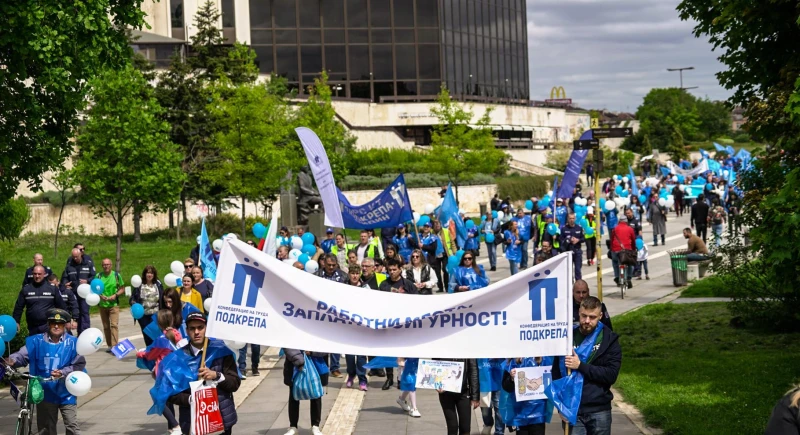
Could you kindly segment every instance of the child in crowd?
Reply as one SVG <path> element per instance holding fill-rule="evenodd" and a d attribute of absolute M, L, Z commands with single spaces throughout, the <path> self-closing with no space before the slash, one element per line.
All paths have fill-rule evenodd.
<path fill-rule="evenodd" d="M 412 417 L 419 418 L 421 415 L 417 408 L 416 399 L 416 375 L 418 367 L 418 358 L 410 358 L 408 359 L 398 358 L 398 367 L 403 368 L 399 383 L 399 387 L 402 392 L 397 401 L 403 410 L 407 412 Z"/>
<path fill-rule="evenodd" d="M 648 256 L 649 254 L 648 248 L 646 243 L 641 243 L 642 248 L 637 250 L 637 256 L 638 266 L 639 272 L 637 276 L 637 281 L 642 279 L 641 275 L 643 269 L 645 276 L 646 280 L 649 280 Z M 638 239 L 642 239 L 639 235 Z"/>

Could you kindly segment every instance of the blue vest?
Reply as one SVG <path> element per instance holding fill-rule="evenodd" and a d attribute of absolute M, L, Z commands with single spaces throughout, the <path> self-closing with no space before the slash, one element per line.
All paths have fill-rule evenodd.
<path fill-rule="evenodd" d="M 394 236 L 391 241 L 398 247 L 399 253 L 407 263 L 413 250 L 411 246 L 411 239 L 407 234 L 402 236 Z"/>
<path fill-rule="evenodd" d="M 58 370 L 71 365 L 73 360 L 77 357 L 76 345 L 77 339 L 73 336 L 65 334 L 61 343 L 49 343 L 45 338 L 45 334 L 37 334 L 26 339 L 26 345 L 29 355 L 29 370 L 31 375 L 43 377 L 49 377 L 52 370 Z M 44 402 L 60 405 L 72 405 L 77 403 L 76 398 L 68 392 L 65 382 L 69 377 L 57 381 L 41 382 L 44 393 Z"/>
<path fill-rule="evenodd" d="M 334 239 L 324 239 L 320 244 L 320 245 L 322 249 L 326 254 L 331 252 L 332 247 L 335 246 L 336 243 Z"/>
<path fill-rule="evenodd" d="M 439 240 L 439 238 L 431 233 L 426 236 L 422 237 L 422 245 L 428 245 L 434 243 L 436 243 L 435 257 L 437 257 L 444 252 L 443 247 Z M 427 258 L 426 254 L 427 261 L 429 262 L 433 259 Z"/>

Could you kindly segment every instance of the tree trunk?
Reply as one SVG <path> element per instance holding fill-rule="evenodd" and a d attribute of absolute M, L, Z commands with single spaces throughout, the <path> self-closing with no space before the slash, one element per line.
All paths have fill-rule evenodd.
<path fill-rule="evenodd" d="M 244 196 L 241 197 L 242 202 L 241 207 L 241 229 L 242 231 L 240 236 L 244 241 L 246 228 L 246 223 L 245 210 L 246 200 Z"/>
<path fill-rule="evenodd" d="M 181 237 L 181 223 L 180 225 L 181 219 L 180 211 L 179 209 L 177 214 L 176 212 L 176 222 L 177 220 L 176 227 L 176 241 L 180 243 Z M 179 207 L 180 209 L 180 204 Z"/>
<path fill-rule="evenodd" d="M 188 221 L 187 220 L 186 207 L 186 197 L 184 193 L 182 191 L 181 196 L 181 201 L 182 217 L 184 222 Z"/>
<path fill-rule="evenodd" d="M 141 231 L 140 233 L 141 227 L 140 223 L 141 217 L 141 209 L 140 202 L 137 200 L 133 208 L 133 213 L 134 235 L 134 242 L 141 242 Z"/>
<path fill-rule="evenodd" d="M 118 274 L 121 269 L 121 248 L 123 232 L 123 220 L 122 212 L 121 208 L 117 211 L 116 222 L 117 231 L 116 238 L 116 254 L 115 269 Z"/>
<path fill-rule="evenodd" d="M 60 225 L 62 220 L 63 212 L 65 207 L 66 191 L 62 189 L 61 196 L 62 203 L 61 205 L 56 229 L 54 245 L 54 257 L 58 258 L 58 242 L 60 230 Z"/>
<path fill-rule="evenodd" d="M 169 221 L 169 230 L 173 230 L 175 228 L 174 217 L 175 210 L 174 208 L 170 208 L 168 211 L 169 217 L 168 215 Z"/>

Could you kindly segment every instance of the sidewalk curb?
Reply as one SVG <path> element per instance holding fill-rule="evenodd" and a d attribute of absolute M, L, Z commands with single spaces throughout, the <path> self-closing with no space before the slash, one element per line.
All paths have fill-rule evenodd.
<path fill-rule="evenodd" d="M 648 427 L 645 422 L 643 416 L 636 407 L 624 401 L 621 393 L 615 388 L 611 386 L 611 391 L 614 396 L 614 402 L 621 412 L 625 414 L 628 418 L 639 430 L 643 435 L 659 435 L 664 433 L 661 429 Z"/>

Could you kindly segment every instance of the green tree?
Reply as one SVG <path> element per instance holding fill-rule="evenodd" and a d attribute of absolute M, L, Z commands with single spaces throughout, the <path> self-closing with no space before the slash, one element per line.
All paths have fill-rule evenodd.
<path fill-rule="evenodd" d="M 306 127 L 312 130 L 317 134 L 325 148 L 335 179 L 342 180 L 349 172 L 347 156 L 353 151 L 356 138 L 336 118 L 336 114 L 331 103 L 331 90 L 327 82 L 328 78 L 327 73 L 323 71 L 320 78 L 315 78 L 314 85 L 308 87 L 308 99 L 300 108 L 298 114 L 298 125 Z M 305 162 L 305 156 L 300 152 L 296 155 Z"/>
<path fill-rule="evenodd" d="M 492 132 L 489 127 L 491 108 L 487 109 L 483 116 L 475 122 L 472 106 L 466 107 L 452 99 L 446 87 L 442 86 L 436 105 L 430 111 L 439 121 L 433 128 L 430 154 L 428 159 L 429 171 L 447 175 L 454 185 L 458 201 L 458 187 L 461 181 L 470 178 L 477 173 L 501 175 L 506 172 L 508 165 L 508 157 L 504 151 L 495 148 Z"/>
<path fill-rule="evenodd" d="M 670 154 L 671 159 L 676 163 L 680 162 L 680 160 L 688 158 L 688 152 L 686 151 L 684 138 L 679 127 L 674 126 L 671 134 L 669 143 L 668 143 L 665 151 Z"/>
<path fill-rule="evenodd" d="M 696 104 L 698 116 L 700 123 L 699 129 L 704 136 L 704 140 L 713 140 L 718 137 L 728 135 L 731 130 L 731 110 L 725 103 L 718 101 L 713 101 L 707 99 L 697 99 Z"/>
<path fill-rule="evenodd" d="M 652 152 L 652 147 L 650 141 L 649 135 L 643 135 L 642 141 L 641 145 L 639 149 L 639 153 L 645 156 L 651 154 Z"/>
<path fill-rule="evenodd" d="M 158 210 L 167 208 L 177 200 L 184 174 L 180 169 L 181 155 L 178 149 L 169 139 L 169 124 L 161 119 L 162 109 L 153 95 L 152 89 L 139 71 L 129 65 L 119 69 L 106 71 L 91 81 L 90 108 L 87 112 L 87 120 L 76 140 L 77 150 L 70 176 L 75 184 L 80 187 L 81 196 L 98 216 L 106 215 L 112 218 L 116 225 L 116 269 L 120 270 L 123 227 L 123 220 L 137 203 L 144 209 Z"/>
<path fill-rule="evenodd" d="M 226 79 L 214 84 L 212 102 L 207 106 L 216 124 L 214 143 L 218 150 L 219 162 L 203 174 L 203 178 L 222 186 L 231 194 L 241 198 L 242 238 L 245 234 L 246 201 L 258 201 L 268 196 L 277 194 L 290 166 L 290 152 L 297 149 L 286 146 L 288 136 L 295 134 L 292 130 L 294 113 L 280 98 L 269 93 L 267 87 L 262 84 L 247 83 L 233 86 Z"/>
<path fill-rule="evenodd" d="M 198 10 L 194 20 L 197 31 L 191 38 L 190 48 L 193 54 L 187 59 L 190 65 L 200 79 L 207 81 L 215 81 L 225 76 L 234 84 L 253 82 L 258 78 L 258 70 L 255 64 L 256 53 L 246 45 L 236 42 L 230 45 L 231 41 L 227 41 L 223 38 L 221 29 L 217 27 L 221 14 L 211 0 L 207 0 Z"/>
<path fill-rule="evenodd" d="M 700 117 L 696 105 L 696 98 L 684 90 L 675 88 L 666 89 L 652 89 L 645 97 L 642 104 L 637 111 L 637 118 L 641 123 L 641 134 L 649 136 L 653 148 L 665 150 L 673 143 L 673 134 L 676 128 L 684 138 L 695 139 L 702 138 Z"/>
<path fill-rule="evenodd" d="M 26 201 L 21 197 L 3 202 L 0 206 L 0 240 L 4 240 L 9 241 L 18 238 L 31 218 L 30 213 Z"/>
<path fill-rule="evenodd" d="M 105 67 L 116 67 L 129 60 L 130 54 L 125 29 L 142 27 L 144 14 L 140 7 L 142 0 L 86 0 L 78 2 L 66 2 L 58 0 L 20 0 L 0 2 L 0 117 L 0 137 L 4 138 L 0 157 L 0 205 L 12 198 L 18 186 L 25 181 L 35 187 L 40 186 L 44 172 L 59 167 L 72 152 L 71 139 L 79 122 L 78 114 L 85 106 L 86 82 Z"/>

